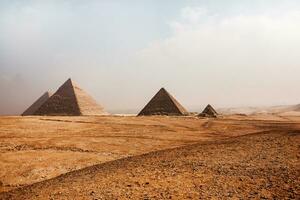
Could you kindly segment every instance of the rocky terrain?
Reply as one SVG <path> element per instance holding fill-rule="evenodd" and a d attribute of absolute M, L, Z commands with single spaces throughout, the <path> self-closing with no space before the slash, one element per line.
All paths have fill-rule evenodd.
<path fill-rule="evenodd" d="M 3 191 L 0 195 L 0 199 L 142 199 L 229 199 L 299 199 L 300 171 L 299 159 L 300 155 L 300 120 L 296 117 L 261 120 L 239 116 L 232 116 L 219 119 L 208 119 L 165 117 L 154 117 L 136 118 L 132 117 L 58 118 L 12 118 L 0 120 L 1 124 L 1 169 L 5 169 L 1 177 Z M 36 125 L 36 120 L 41 123 L 37 126 L 48 127 L 43 134 L 34 129 L 30 130 L 24 127 Z M 24 178 L 28 178 L 23 185 L 12 185 L 19 182 Z M 23 167 L 33 174 L 29 177 L 24 171 Z M 53 169 L 51 176 L 47 176 L 49 168 Z M 35 178 L 45 174 L 46 178 Z M 12 187 L 7 187 L 6 182 L 11 183 Z M 14 174 L 15 178 L 10 178 L 10 174 Z M 56 128 L 51 130 L 55 123 Z M 106 150 L 107 155 L 103 154 Z"/>

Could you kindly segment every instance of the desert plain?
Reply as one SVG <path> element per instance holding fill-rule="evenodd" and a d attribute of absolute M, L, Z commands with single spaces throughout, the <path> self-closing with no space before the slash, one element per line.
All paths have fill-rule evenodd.
<path fill-rule="evenodd" d="M 266 114 L 255 115 L 226 115 L 219 118 L 200 118 L 191 116 L 181 117 L 156 116 L 146 117 L 124 116 L 83 116 L 79 117 L 35 116 L 22 117 L 18 116 L 0 116 L 0 199 L 300 199 L 300 116 L 285 116 Z"/>

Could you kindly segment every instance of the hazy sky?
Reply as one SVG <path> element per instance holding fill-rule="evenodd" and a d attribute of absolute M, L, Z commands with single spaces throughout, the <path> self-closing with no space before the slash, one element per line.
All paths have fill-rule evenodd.
<path fill-rule="evenodd" d="M 162 86 L 175 96 L 184 106 L 195 111 L 210 103 L 218 107 L 274 105 L 300 103 L 300 0 L 294 0 L 141 0 L 18 0 L 0 0 L 0 114 L 20 114 L 46 90 L 55 91 L 69 76 L 109 111 L 132 109 L 140 110 Z"/>

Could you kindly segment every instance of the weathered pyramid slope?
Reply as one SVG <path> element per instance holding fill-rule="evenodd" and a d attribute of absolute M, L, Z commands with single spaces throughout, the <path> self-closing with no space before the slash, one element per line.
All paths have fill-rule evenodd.
<path fill-rule="evenodd" d="M 92 97 L 79 87 L 78 87 L 76 83 L 73 82 L 73 86 L 74 88 L 75 94 L 80 111 L 81 115 L 101 115 L 108 114 L 104 111 L 103 107 L 98 104 L 97 103 Z"/>
<path fill-rule="evenodd" d="M 82 115 L 100 115 L 107 114 L 103 110 L 103 108 L 97 104 L 95 100 L 87 94 L 80 88 L 69 78 L 55 93 L 33 114 L 38 115 L 71 115 L 75 116 Z"/>
<path fill-rule="evenodd" d="M 208 104 L 206 108 L 202 111 L 203 112 L 199 114 L 199 116 L 204 117 L 217 117 L 218 114 L 213 107 L 209 104 Z"/>
<path fill-rule="evenodd" d="M 29 107 L 22 113 L 22 116 L 33 115 L 34 115 L 35 112 L 49 99 L 52 94 L 51 93 L 47 91 L 48 92 L 46 92 L 39 98 Z"/>
<path fill-rule="evenodd" d="M 138 116 L 147 115 L 187 115 L 188 113 L 184 107 L 171 95 L 163 88 L 162 87 L 159 91 L 150 101 L 142 110 L 138 115 Z"/>

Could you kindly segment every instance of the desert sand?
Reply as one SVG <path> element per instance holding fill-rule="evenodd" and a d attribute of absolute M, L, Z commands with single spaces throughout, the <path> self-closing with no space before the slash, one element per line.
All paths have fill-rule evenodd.
<path fill-rule="evenodd" d="M 232 115 L 214 119 L 191 117 L 136 117 L 108 116 L 86 117 L 50 117 L 46 116 L 24 117 L 0 117 L 0 169 L 0 199 L 128 199 L 166 199 L 233 198 L 240 199 L 251 198 L 258 199 L 262 198 L 271 199 L 299 199 L 300 171 L 299 159 L 300 155 L 300 117 L 294 116 L 260 115 L 245 116 L 239 115 Z"/>

